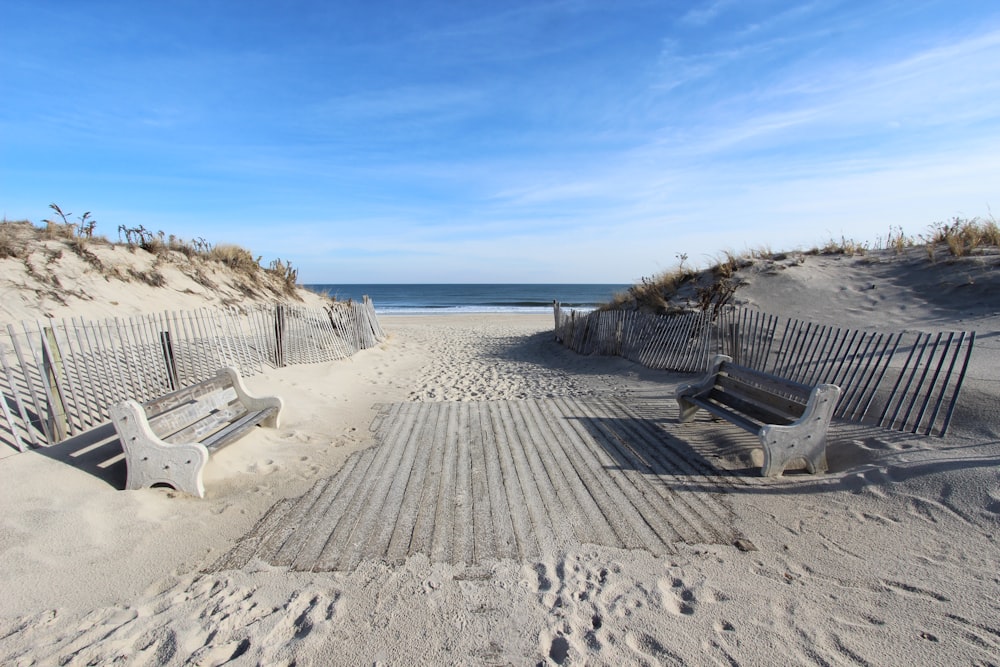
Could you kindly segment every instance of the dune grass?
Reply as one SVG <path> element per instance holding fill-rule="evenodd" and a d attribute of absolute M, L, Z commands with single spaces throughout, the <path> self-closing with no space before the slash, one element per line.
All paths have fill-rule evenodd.
<path fill-rule="evenodd" d="M 28 221 L 10 221 L 4 220 L 0 226 L 0 259 L 9 258 L 20 258 L 24 251 L 24 246 L 16 232 L 17 228 L 33 228 L 32 224 Z"/>
<path fill-rule="evenodd" d="M 736 271 L 758 261 L 786 261 L 796 256 L 821 255 L 863 256 L 871 253 L 889 251 L 899 255 L 916 247 L 924 247 L 930 263 L 938 261 L 940 255 L 952 258 L 960 258 L 990 249 L 1000 248 L 1000 227 L 994 219 L 954 217 L 951 221 L 932 223 L 924 234 L 909 236 L 900 227 L 891 227 L 885 237 L 878 237 L 873 241 L 861 242 L 844 237 L 829 240 L 822 245 L 806 250 L 775 252 L 766 247 L 753 248 L 741 253 L 725 251 L 706 269 L 699 271 L 685 266 L 686 254 L 677 254 L 678 266 L 649 277 L 645 277 L 601 306 L 601 310 L 632 309 L 658 313 L 669 313 L 689 309 L 691 303 L 704 310 L 730 303 L 740 284 Z"/>
<path fill-rule="evenodd" d="M 118 243 L 111 242 L 106 237 L 94 235 L 97 223 L 89 211 L 71 220 L 72 213 L 65 212 L 54 202 L 49 208 L 55 213 L 54 218 L 42 220 L 44 227 L 37 227 L 29 221 L 0 221 L 0 258 L 15 258 L 25 260 L 27 241 L 32 239 L 61 243 L 107 278 L 134 279 L 155 286 L 165 285 L 165 279 L 158 269 L 165 263 L 170 262 L 184 268 L 201 284 L 210 287 L 216 286 L 204 270 L 212 264 L 220 264 L 233 272 L 241 290 L 250 297 L 262 290 L 272 292 L 276 295 L 298 298 L 298 270 L 289 262 L 277 258 L 264 267 L 261 263 L 261 256 L 256 257 L 248 250 L 236 244 L 212 244 L 201 238 L 189 241 L 160 231 L 155 232 L 140 225 L 132 227 L 123 224 L 118 227 Z M 152 268 L 144 272 L 130 271 L 123 274 L 114 267 L 106 266 L 90 248 L 94 243 L 115 247 L 125 246 L 130 252 L 145 251 L 154 256 Z"/>

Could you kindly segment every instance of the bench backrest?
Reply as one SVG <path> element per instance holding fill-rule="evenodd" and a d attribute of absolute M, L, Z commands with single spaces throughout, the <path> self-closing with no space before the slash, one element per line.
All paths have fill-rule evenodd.
<path fill-rule="evenodd" d="M 764 423 L 790 423 L 800 418 L 804 412 L 813 388 L 809 386 L 745 367 L 729 362 L 722 362 L 715 377 L 715 384 L 711 393 L 713 399 Z"/>
<path fill-rule="evenodd" d="M 197 442 L 247 413 L 247 408 L 239 399 L 231 379 L 223 373 L 214 378 L 189 386 L 143 404 L 151 430 L 161 439 L 167 442 Z"/>

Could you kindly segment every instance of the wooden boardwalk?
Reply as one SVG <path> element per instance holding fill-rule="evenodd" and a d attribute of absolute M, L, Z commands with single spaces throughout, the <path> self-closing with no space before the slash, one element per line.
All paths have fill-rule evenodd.
<path fill-rule="evenodd" d="M 718 469 L 661 426 L 663 415 L 610 397 L 563 397 L 512 401 L 406 403 L 385 406 L 373 425 L 376 445 L 351 456 L 337 475 L 319 481 L 302 497 L 278 502 L 245 537 L 212 567 L 217 570 L 242 567 L 255 557 L 274 565 L 307 571 L 350 571 L 366 558 L 398 562 L 419 552 L 434 562 L 474 564 L 501 559 L 533 559 L 584 544 L 647 550 L 657 555 L 673 553 L 677 543 L 733 543 L 740 537 L 722 495 L 742 481 Z"/>

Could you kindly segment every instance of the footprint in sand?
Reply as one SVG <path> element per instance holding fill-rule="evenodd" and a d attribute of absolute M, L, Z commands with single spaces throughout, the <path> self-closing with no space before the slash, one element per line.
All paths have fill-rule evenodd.
<path fill-rule="evenodd" d="M 194 652 L 190 657 L 190 662 L 199 665 L 222 665 L 233 661 L 247 653 L 251 647 L 251 642 L 249 638 L 244 638 L 237 641 L 228 642 L 224 644 L 206 646 Z"/>
<path fill-rule="evenodd" d="M 569 660 L 571 652 L 571 644 L 565 636 L 559 635 L 549 640 L 547 650 L 544 651 L 550 659 L 558 665 L 569 664 Z"/>
<path fill-rule="evenodd" d="M 685 660 L 677 654 L 671 651 L 655 638 L 645 633 L 633 631 L 626 632 L 625 641 L 626 645 L 633 651 L 648 659 L 654 664 L 685 664 Z"/>
<path fill-rule="evenodd" d="M 674 577 L 669 579 L 662 579 L 657 582 L 661 595 L 661 604 L 665 610 L 675 615 L 694 615 L 698 602 L 694 592 L 691 588 L 687 587 L 682 579 Z"/>
<path fill-rule="evenodd" d="M 159 627 L 143 633 L 133 645 L 133 652 L 129 659 L 132 665 L 161 665 L 166 664 L 178 653 L 178 639 L 175 631 L 166 627 Z"/>
<path fill-rule="evenodd" d="M 281 615 L 282 619 L 269 634 L 264 643 L 268 645 L 280 645 L 284 642 L 295 640 L 301 640 L 313 632 L 318 625 L 329 622 L 334 618 L 338 594 L 331 598 L 321 594 L 315 594 L 309 597 L 301 595 L 297 591 L 284 606 Z"/>
<path fill-rule="evenodd" d="M 552 580 L 549 575 L 547 566 L 543 563 L 538 563 L 533 566 L 537 577 L 536 590 L 541 593 L 545 593 L 552 589 Z"/>
<path fill-rule="evenodd" d="M 541 603 L 549 610 L 553 625 L 539 634 L 539 648 L 542 655 L 555 664 L 574 664 L 581 656 L 600 651 L 609 637 L 605 616 L 608 610 L 603 603 L 603 597 L 612 596 L 612 604 L 616 604 L 622 596 L 608 589 L 609 569 L 588 557 L 566 556 L 554 562 L 537 563 L 533 566 L 534 584 Z"/>

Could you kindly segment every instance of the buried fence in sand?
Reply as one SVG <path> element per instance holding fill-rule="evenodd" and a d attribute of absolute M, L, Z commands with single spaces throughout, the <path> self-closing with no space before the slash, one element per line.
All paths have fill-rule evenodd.
<path fill-rule="evenodd" d="M 918 332 L 880 333 L 809 323 L 733 306 L 675 315 L 661 315 L 619 310 L 584 313 L 564 309 L 554 302 L 555 336 L 563 345 L 579 353 L 620 356 L 650 368 L 686 372 L 706 372 L 714 355 L 726 354 L 739 364 L 806 384 L 832 383 L 841 386 L 842 394 L 835 413 L 839 418 L 900 431 L 944 436 L 948 428 L 974 346 L 975 332 Z"/>
<path fill-rule="evenodd" d="M 347 357 L 360 350 L 372 347 L 385 337 L 371 301 L 366 296 L 363 302 L 337 302 L 326 308 L 309 308 L 287 304 L 174 312 L 92 321 L 77 318 L 8 324 L 0 334 L 0 392 L 0 442 L 20 451 L 56 443 L 108 421 L 108 406 L 128 398 L 142 402 L 213 376 L 221 366 L 233 366 L 245 377 L 263 372 L 263 368 L 322 362 Z"/>

